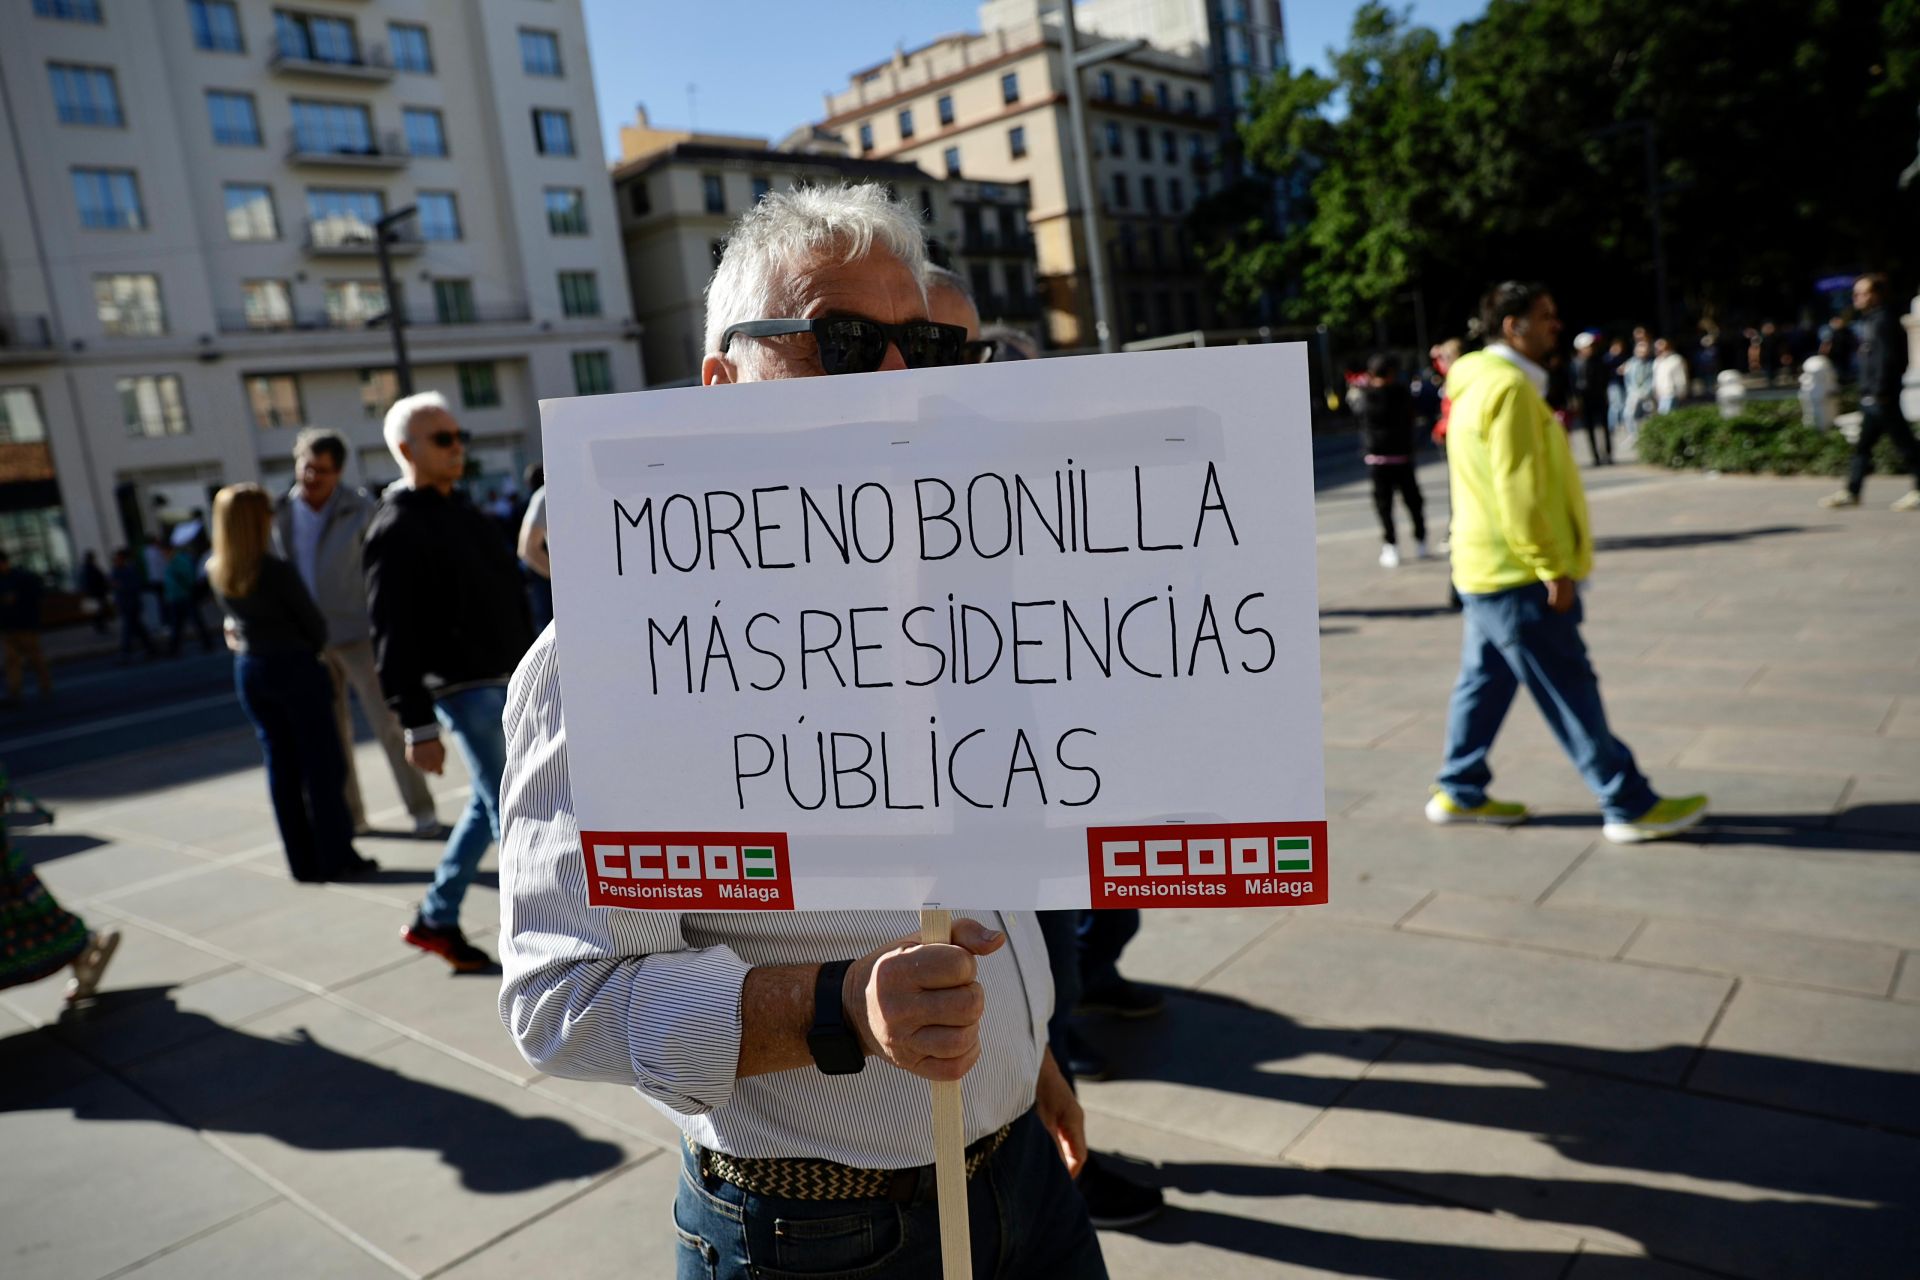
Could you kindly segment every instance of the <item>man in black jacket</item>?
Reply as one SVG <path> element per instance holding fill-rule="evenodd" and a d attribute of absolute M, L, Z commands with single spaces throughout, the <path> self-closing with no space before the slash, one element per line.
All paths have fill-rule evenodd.
<path fill-rule="evenodd" d="M 1920 453 L 1900 405 L 1903 376 L 1907 369 L 1907 341 L 1897 318 L 1886 305 L 1887 283 L 1885 275 L 1862 275 L 1853 285 L 1853 302 L 1858 315 L 1855 328 L 1857 366 L 1863 419 L 1852 460 L 1847 487 L 1820 500 L 1823 507 L 1858 506 L 1866 476 L 1873 466 L 1873 448 L 1883 434 L 1892 440 L 1914 478 L 1914 488 L 1891 504 L 1894 510 L 1920 510 Z"/>
<path fill-rule="evenodd" d="M 472 798 L 456 824 L 417 916 L 401 935 L 407 943 L 442 956 L 460 973 L 489 969 L 491 958 L 466 940 L 457 922 L 461 901 L 490 842 L 499 839 L 499 790 L 506 750 L 502 727 L 507 681 L 533 639 L 517 562 L 488 520 L 454 487 L 463 474 L 468 433 L 460 429 L 443 396 L 429 391 L 400 400 L 387 413 L 384 436 L 405 477 L 389 489 L 366 531 L 363 554 L 374 647 L 383 692 L 404 729 L 408 762 L 429 774 L 441 774 L 446 757 L 443 733 L 451 735 L 464 756 L 472 781 Z"/>
<path fill-rule="evenodd" d="M 1409 512 L 1418 559 L 1431 559 L 1426 537 L 1423 502 L 1415 474 L 1416 456 L 1411 393 L 1397 378 L 1397 368 L 1391 356 L 1377 353 L 1369 359 L 1366 376 L 1349 392 L 1349 403 L 1359 425 L 1363 455 L 1371 479 L 1375 508 L 1382 530 L 1383 546 L 1378 563 L 1390 569 L 1400 565 L 1393 511 L 1394 494 L 1399 493 Z"/>

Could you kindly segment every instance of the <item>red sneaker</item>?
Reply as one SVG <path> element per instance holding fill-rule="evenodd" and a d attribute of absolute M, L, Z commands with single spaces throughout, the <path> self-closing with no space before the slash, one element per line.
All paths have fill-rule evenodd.
<path fill-rule="evenodd" d="M 445 958 L 456 973 L 486 972 L 494 968 L 494 962 L 488 955 L 467 941 L 458 925 L 439 927 L 428 925 L 418 914 L 402 932 L 401 937 L 408 944 Z"/>

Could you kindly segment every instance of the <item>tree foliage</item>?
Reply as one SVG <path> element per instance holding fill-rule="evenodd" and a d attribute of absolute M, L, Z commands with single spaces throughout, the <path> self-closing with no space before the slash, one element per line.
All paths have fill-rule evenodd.
<path fill-rule="evenodd" d="M 1224 300 L 1244 306 L 1277 294 L 1290 318 L 1358 331 L 1382 316 L 1407 316 L 1409 292 L 1420 289 L 1437 332 L 1458 332 L 1483 287 L 1500 276 L 1549 279 L 1570 318 L 1615 323 L 1652 319 L 1655 299 L 1647 140 L 1658 154 L 1653 176 L 1675 321 L 1793 315 L 1812 300 L 1812 281 L 1828 273 L 1887 268 L 1905 290 L 1920 262 L 1920 184 L 1900 194 L 1895 179 L 1914 158 L 1920 97 L 1920 0 L 1705 0 L 1684 6 L 1647 0 L 1491 0 L 1485 14 L 1445 37 L 1376 2 L 1358 9 L 1347 48 L 1332 53 L 1330 78 L 1309 70 L 1279 74 L 1260 90 L 1241 132 L 1255 180 L 1214 197 L 1195 212 L 1195 230 Z M 1284 217 L 1265 194 L 1274 181 L 1295 197 Z"/>

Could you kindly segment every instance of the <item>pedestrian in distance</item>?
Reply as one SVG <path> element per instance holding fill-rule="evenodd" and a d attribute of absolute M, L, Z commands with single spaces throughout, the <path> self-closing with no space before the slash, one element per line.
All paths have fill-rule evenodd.
<path fill-rule="evenodd" d="M 96 551 L 88 550 L 84 555 L 82 564 L 76 575 L 76 585 L 82 597 L 92 603 L 92 624 L 96 635 L 107 635 L 111 616 L 111 586 L 106 574 L 99 564 Z"/>
<path fill-rule="evenodd" d="M 234 650 L 235 688 L 261 744 L 274 816 L 293 879 L 308 883 L 355 878 L 377 870 L 377 864 L 353 850 L 351 822 L 344 798 L 344 753 L 332 712 L 332 686 L 320 656 L 327 642 L 326 621 L 295 568 L 271 550 L 273 506 L 265 491 L 252 483 L 224 487 L 215 497 L 209 583 L 229 623 L 229 646 Z"/>
<path fill-rule="evenodd" d="M 1612 432 L 1608 401 L 1611 381 L 1603 335 L 1590 331 L 1577 335 L 1574 340 L 1575 356 L 1574 369 L 1576 394 L 1581 422 L 1593 465 L 1611 465 L 1613 461 Z"/>
<path fill-rule="evenodd" d="M 1611 457 L 1611 431 L 1623 427 L 1626 415 L 1626 396 L 1624 374 L 1624 367 L 1631 354 L 1628 345 L 1623 339 L 1615 338 L 1608 344 L 1605 361 L 1609 376 L 1608 399 L 1609 453 Z"/>
<path fill-rule="evenodd" d="M 1657 413 L 1668 414 L 1688 394 L 1689 374 L 1686 361 L 1667 338 L 1660 338 L 1655 341 L 1652 375 L 1654 401 Z"/>
<path fill-rule="evenodd" d="M 1623 402 L 1622 426 L 1630 443 L 1637 438 L 1638 424 L 1653 413 L 1655 405 L 1653 348 L 1651 341 L 1643 339 L 1635 343 L 1630 356 L 1622 366 Z"/>
<path fill-rule="evenodd" d="M 1445 760 L 1425 812 L 1432 823 L 1512 825 L 1530 816 L 1526 805 L 1491 799 L 1489 753 L 1518 688 L 1524 683 L 1557 740 L 1601 805 L 1606 839 L 1629 844 L 1670 836 L 1698 824 L 1707 808 L 1705 795 L 1661 798 L 1640 772 L 1628 747 L 1612 734 L 1581 633 L 1580 585 L 1592 571 L 1592 541 L 1587 505 L 1565 432 L 1559 429 L 1544 401 L 1545 371 L 1539 362 L 1556 346 L 1560 325 L 1553 300 L 1543 284 L 1509 281 L 1490 291 L 1483 304 L 1482 322 L 1491 344 L 1455 364 L 1447 385 L 1454 404 L 1448 459 L 1454 505 L 1451 549 L 1454 580 L 1464 600 L 1462 659 L 1448 714 Z"/>
<path fill-rule="evenodd" d="M 404 478 L 389 489 L 366 531 L 363 559 L 375 657 L 386 701 L 400 719 L 408 762 L 435 776 L 445 771 L 447 737 L 454 739 L 472 780 L 469 802 L 453 827 L 432 881 L 412 922 L 401 932 L 404 942 L 442 957 L 459 973 L 489 971 L 493 960 L 467 940 L 458 923 L 461 904 L 488 847 L 500 837 L 499 789 L 505 754 L 502 724 L 508 679 L 533 638 L 518 561 L 495 520 L 480 512 L 456 486 L 464 474 L 469 434 L 459 427 L 444 396 L 428 391 L 397 401 L 384 419 L 385 438 Z"/>
<path fill-rule="evenodd" d="M 144 621 L 145 579 L 128 548 L 116 549 L 113 555 L 110 579 L 115 607 L 120 623 L 119 660 L 122 664 L 130 662 L 136 643 L 146 658 L 151 659 L 158 655 L 158 649 Z"/>
<path fill-rule="evenodd" d="M 939 1274 L 932 1126 L 926 1082 L 966 1079 L 967 1203 L 980 1274 L 1092 1280 L 1107 1276 L 1099 1242 L 1070 1178 L 1085 1159 L 1084 1114 L 1047 1048 L 1043 1023 L 1053 999 L 1046 948 L 1031 911 L 956 914 L 950 943 L 922 944 L 914 911 L 690 913 L 589 908 L 564 734 L 555 624 L 538 639 L 515 675 L 507 712 L 501 1014 L 526 1060 L 541 1072 L 637 1089 L 682 1132 L 682 1166 L 674 1209 L 680 1275 L 732 1280 L 772 1274 L 861 1276 L 864 1280 L 923 1280 Z M 966 330 L 932 320 L 921 280 L 927 255 L 920 213 L 868 184 L 772 192 L 735 224 L 708 290 L 702 384 L 729 398 L 731 384 L 960 364 L 965 359 Z"/>
<path fill-rule="evenodd" d="M 11 843 L 6 823 L 0 821 L 0 989 L 33 983 L 71 967 L 73 973 L 64 995 L 67 1003 L 74 1006 L 92 998 L 122 939 L 118 929 L 91 930 L 81 917 L 64 910 Z M 0 814 L 7 808 L 4 773 L 0 771 Z"/>
<path fill-rule="evenodd" d="M 1400 379 L 1392 356 L 1378 353 L 1370 356 L 1364 377 L 1349 393 L 1349 403 L 1358 422 L 1363 459 L 1369 475 L 1374 505 L 1383 536 L 1379 562 L 1383 568 L 1396 568 L 1401 564 L 1394 513 L 1394 499 L 1397 494 L 1408 511 L 1416 559 L 1427 560 L 1432 554 L 1427 544 L 1424 506 L 1415 471 L 1417 442 L 1414 433 L 1412 395 Z"/>
<path fill-rule="evenodd" d="M 334 431 L 314 428 L 301 432 L 294 443 L 295 484 L 277 503 L 274 522 L 275 553 L 292 563 L 326 620 L 327 640 L 320 657 L 330 676 L 333 714 L 345 761 L 344 797 L 356 836 L 371 831 L 354 759 L 354 740 L 349 693 L 356 697 L 385 754 L 417 836 L 438 839 L 446 834 L 424 775 L 407 761 L 404 733 L 382 694 L 372 646 L 362 555 L 365 532 L 377 505 L 364 490 L 340 483 L 347 454 L 346 440 Z"/>
<path fill-rule="evenodd" d="M 20 701 L 24 685 L 24 669 L 32 668 L 41 697 L 51 696 L 53 689 L 52 677 L 41 643 L 44 583 L 40 576 L 23 567 L 15 567 L 8 552 L 0 551 L 0 647 L 4 652 L 6 703 L 12 706 Z"/>
<path fill-rule="evenodd" d="M 1920 452 L 1899 401 L 1907 365 L 1908 344 L 1899 321 L 1887 305 L 1888 281 L 1884 275 L 1872 274 L 1860 277 L 1853 285 L 1853 304 L 1858 317 L 1854 329 L 1854 356 L 1858 371 L 1862 422 L 1853 453 L 1846 487 L 1822 499 L 1820 505 L 1829 508 L 1856 506 L 1860 503 L 1866 477 L 1873 467 L 1873 450 L 1882 436 L 1891 440 L 1914 478 L 1914 487 L 1891 505 L 1894 511 L 1920 510 Z"/>
<path fill-rule="evenodd" d="M 166 562 L 163 578 L 163 593 L 170 625 L 169 656 L 179 656 L 187 626 L 191 624 L 196 632 L 204 652 L 211 652 L 214 647 L 213 635 L 201 613 L 196 595 L 199 570 L 193 550 L 188 542 L 177 542 Z"/>

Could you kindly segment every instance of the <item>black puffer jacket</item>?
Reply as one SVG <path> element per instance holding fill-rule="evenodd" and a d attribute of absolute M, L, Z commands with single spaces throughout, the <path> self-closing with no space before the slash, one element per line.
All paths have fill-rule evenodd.
<path fill-rule="evenodd" d="M 1904 373 L 1907 369 L 1907 342 L 1901 325 L 1891 309 L 1883 305 L 1861 315 L 1854 328 L 1858 344 L 1856 357 L 1861 395 L 1864 402 L 1870 398 L 1881 407 L 1898 407 Z"/>
<path fill-rule="evenodd" d="M 1402 384 L 1393 382 L 1378 386 L 1363 385 L 1355 387 L 1350 402 L 1359 425 L 1363 452 L 1369 455 L 1411 457 L 1415 451 L 1411 392 Z"/>
<path fill-rule="evenodd" d="M 374 648 L 384 694 L 407 729 L 434 725 L 434 695 L 509 677 L 532 642 L 531 618 L 517 562 L 494 525 L 457 491 L 449 498 L 432 489 L 392 488 L 367 527 L 363 555 Z"/>

